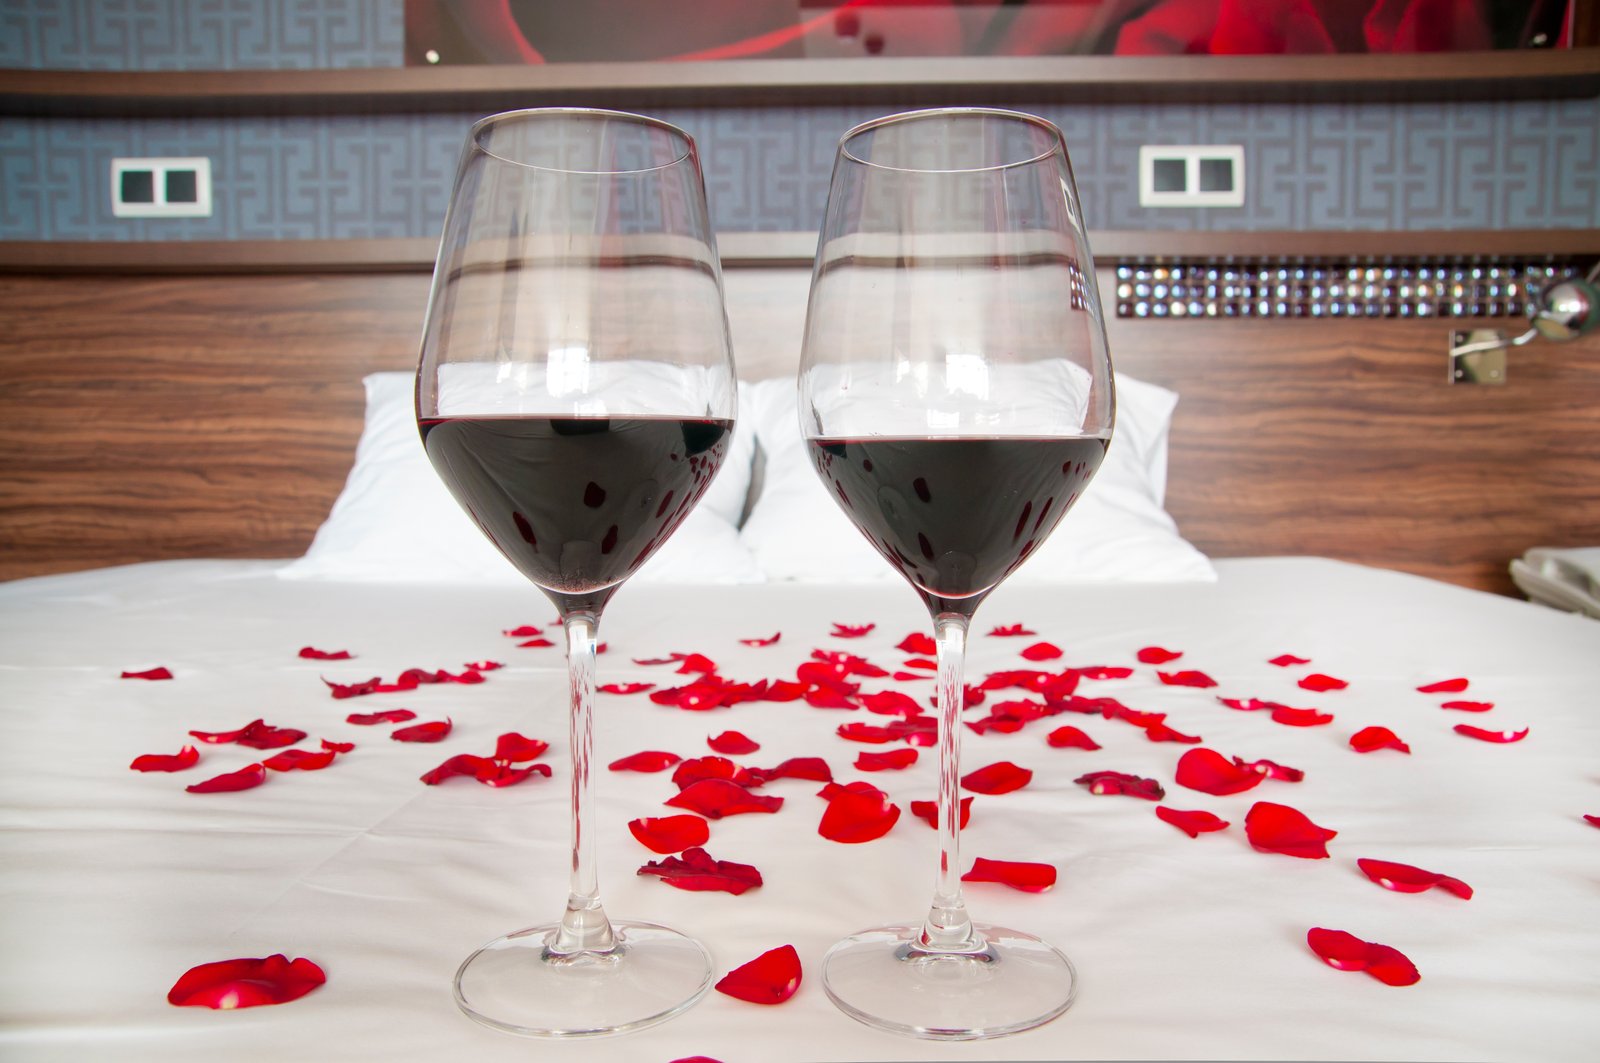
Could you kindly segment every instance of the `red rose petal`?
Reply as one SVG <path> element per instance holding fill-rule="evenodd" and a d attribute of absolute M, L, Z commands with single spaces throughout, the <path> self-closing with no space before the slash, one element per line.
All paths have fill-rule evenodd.
<path fill-rule="evenodd" d="M 1593 826 L 1600 828 L 1600 815 L 1583 814 L 1583 819 Z"/>
<path fill-rule="evenodd" d="M 293 770 L 312 771 L 324 769 L 332 763 L 337 755 L 334 750 L 310 751 L 289 748 L 263 761 L 263 766 L 270 770 L 284 772 Z"/>
<path fill-rule="evenodd" d="M 233 772 L 223 774 L 193 785 L 186 787 L 187 792 L 198 793 L 233 792 L 251 789 L 262 784 L 267 776 L 263 764 L 255 763 Z"/>
<path fill-rule="evenodd" d="M 236 743 L 264 750 L 289 746 L 305 738 L 307 732 L 290 728 L 280 728 L 265 724 L 262 720 L 257 719 L 241 728 L 226 732 L 211 732 L 189 731 L 191 736 L 209 744 Z"/>
<path fill-rule="evenodd" d="M 495 766 L 490 758 L 469 754 L 459 754 L 449 758 L 435 768 L 423 774 L 420 778 L 426 785 L 437 785 L 450 778 L 458 776 L 475 777 L 480 770 L 486 770 Z"/>
<path fill-rule="evenodd" d="M 1208 811 L 1200 810 L 1179 810 L 1159 805 L 1155 810 L 1158 818 L 1186 833 L 1191 839 L 1196 838 L 1202 833 L 1219 831 L 1229 827 L 1229 822 Z"/>
<path fill-rule="evenodd" d="M 336 742 L 321 738 L 320 743 L 322 749 L 331 751 L 341 754 L 349 753 L 355 749 L 355 744 L 348 742 Z"/>
<path fill-rule="evenodd" d="M 483 660 L 476 662 L 467 662 L 463 667 L 469 671 L 484 672 L 497 670 L 505 666 L 500 662 L 489 660 Z"/>
<path fill-rule="evenodd" d="M 929 826 L 938 829 L 938 807 L 936 801 L 918 801 L 914 800 L 909 803 L 910 810 L 913 815 L 927 822 Z M 969 796 L 959 799 L 959 820 L 958 829 L 965 828 L 969 823 L 973 798 Z"/>
<path fill-rule="evenodd" d="M 1217 682 L 1204 672 L 1196 670 L 1185 670 L 1174 673 L 1157 671 L 1157 678 L 1165 685 L 1201 688 L 1208 688 L 1218 686 Z"/>
<path fill-rule="evenodd" d="M 554 641 L 541 637 L 536 637 L 517 643 L 518 648 L 542 648 L 551 647 L 555 645 Z"/>
<path fill-rule="evenodd" d="M 1344 931 L 1330 930 L 1318 927 L 1308 931 L 1307 942 L 1312 951 L 1329 966 L 1345 971 L 1362 971 L 1390 986 L 1406 986 L 1417 983 L 1420 976 L 1414 964 L 1399 951 L 1390 946 L 1367 942 Z"/>
<path fill-rule="evenodd" d="M 850 625 L 838 623 L 832 623 L 832 637 L 843 638 L 858 638 L 863 637 L 875 629 L 876 625 L 872 623 L 861 625 Z"/>
<path fill-rule="evenodd" d="M 1473 895 L 1472 888 L 1461 880 L 1406 864 L 1365 858 L 1357 859 L 1358 868 L 1372 881 L 1386 889 L 1404 893 L 1418 893 L 1437 886 L 1463 899 L 1470 899 Z"/>
<path fill-rule="evenodd" d="M 131 770 L 146 772 L 176 772 L 192 767 L 199 762 L 198 750 L 192 745 L 184 745 L 176 755 L 148 754 L 136 757 L 129 766 Z"/>
<path fill-rule="evenodd" d="M 1125 795 L 1155 801 L 1161 800 L 1166 792 L 1156 780 L 1116 771 L 1096 771 L 1077 777 L 1074 782 L 1085 787 L 1093 794 L 1099 796 Z"/>
<path fill-rule="evenodd" d="M 699 653 L 680 654 L 674 653 L 671 658 L 678 661 L 680 666 L 675 671 L 679 674 L 711 674 L 717 672 L 717 666 L 715 662 Z"/>
<path fill-rule="evenodd" d="M 596 689 L 600 692 L 617 695 L 629 695 L 654 689 L 657 684 L 646 682 L 628 682 L 598 685 Z"/>
<path fill-rule="evenodd" d="M 678 765 L 672 777 L 672 783 L 681 790 L 703 779 L 716 779 L 733 780 L 740 769 L 731 760 L 721 756 L 710 755 L 687 759 Z"/>
<path fill-rule="evenodd" d="M 453 720 L 448 719 L 441 721 L 432 721 L 397 729 L 388 736 L 395 741 L 418 743 L 435 743 L 441 741 L 450 734 L 453 728 Z"/>
<path fill-rule="evenodd" d="M 1002 626 L 997 626 L 988 633 L 992 637 L 1021 637 L 1032 636 L 1037 633 L 1019 624 L 1013 624 Z"/>
<path fill-rule="evenodd" d="M 325 974 L 314 962 L 305 958 L 290 960 L 281 953 L 263 958 L 242 958 L 202 964 L 187 970 L 168 991 L 167 1000 L 175 1006 L 202 1006 L 222 1010 L 280 1004 L 300 998 L 325 983 Z"/>
<path fill-rule="evenodd" d="M 878 692 L 860 695 L 859 699 L 862 706 L 872 713 L 883 715 L 915 716 L 921 713 L 921 707 L 915 699 L 899 691 L 886 690 Z"/>
<path fill-rule="evenodd" d="M 130 679 L 137 679 L 154 681 L 161 680 L 170 680 L 175 678 L 169 669 L 163 666 L 159 666 L 141 671 L 123 671 L 119 678 Z"/>
<path fill-rule="evenodd" d="M 1239 793 L 1253 788 L 1261 783 L 1266 776 L 1262 773 L 1246 767 L 1209 748 L 1197 748 L 1186 751 L 1177 763 L 1174 780 L 1178 785 L 1215 796 Z"/>
<path fill-rule="evenodd" d="M 298 651 L 298 656 L 303 659 L 322 660 L 346 660 L 353 659 L 353 655 L 346 650 L 336 651 L 325 651 L 307 645 Z"/>
<path fill-rule="evenodd" d="M 667 854 L 677 853 L 689 848 L 702 846 L 709 840 L 709 826 L 703 818 L 691 815 L 674 815 L 665 817 L 648 817 L 631 820 L 628 824 L 629 830 L 638 841 L 656 853 Z"/>
<path fill-rule="evenodd" d="M 1485 712 L 1494 708 L 1494 702 L 1489 702 L 1462 700 L 1453 700 L 1441 703 L 1440 708 L 1450 710 L 1473 712 Z"/>
<path fill-rule="evenodd" d="M 1324 713 L 1311 708 L 1298 708 L 1282 705 L 1271 705 L 1271 718 L 1274 722 L 1289 726 L 1302 727 L 1319 726 L 1331 723 L 1334 718 L 1332 714 Z"/>
<path fill-rule="evenodd" d="M 1517 743 L 1527 737 L 1530 729 L 1526 727 L 1516 731 L 1496 731 L 1465 724 L 1458 724 L 1453 727 L 1454 732 L 1482 741 L 1501 744 Z"/>
<path fill-rule="evenodd" d="M 868 784 L 857 783 L 837 789 L 829 800 L 818 825 L 818 833 L 829 840 L 846 844 L 858 844 L 877 839 L 887 833 L 896 824 L 901 812 L 898 806 L 888 801 L 884 794 Z"/>
<path fill-rule="evenodd" d="M 519 784 L 535 774 L 548 778 L 552 776 L 552 770 L 549 765 L 541 763 L 530 764 L 521 768 L 514 768 L 502 761 L 488 760 L 474 772 L 474 779 L 482 784 L 498 788 Z"/>
<path fill-rule="evenodd" d="M 383 723 L 398 723 L 408 721 L 416 718 L 416 713 L 408 709 L 394 709 L 380 712 L 351 714 L 346 717 L 346 723 L 358 725 L 373 725 Z"/>
<path fill-rule="evenodd" d="M 1410 753 L 1410 747 L 1389 729 L 1381 726 L 1369 726 L 1353 734 L 1349 740 L 1350 747 L 1360 753 L 1369 753 L 1380 749 L 1391 748 L 1403 753 Z"/>
<path fill-rule="evenodd" d="M 1042 863 L 993 860 L 977 857 L 972 868 L 961 877 L 962 882 L 983 882 L 998 883 L 1023 892 L 1040 893 L 1051 889 L 1057 882 L 1057 870 L 1052 864 Z"/>
<path fill-rule="evenodd" d="M 902 748 L 884 752 L 860 752 L 853 766 L 860 771 L 873 772 L 888 770 L 902 770 L 915 763 L 919 757 L 915 748 Z"/>
<path fill-rule="evenodd" d="M 1015 791 L 1027 785 L 1033 777 L 1033 772 L 1008 761 L 999 761 L 962 776 L 960 782 L 963 787 L 976 793 L 994 795 Z"/>
<path fill-rule="evenodd" d="M 1146 738 L 1153 742 L 1172 742 L 1184 744 L 1197 744 L 1203 740 L 1201 736 L 1191 735 L 1175 730 L 1160 720 L 1144 728 Z"/>
<path fill-rule="evenodd" d="M 748 754 L 760 750 L 760 745 L 739 731 L 728 730 L 708 739 L 708 746 L 717 753 L 735 755 Z"/>
<path fill-rule="evenodd" d="M 1345 689 L 1349 685 L 1347 681 L 1319 673 L 1314 673 L 1300 679 L 1297 684 L 1300 688 L 1315 692 L 1325 692 Z"/>
<path fill-rule="evenodd" d="M 828 690 L 822 689 L 808 691 L 803 698 L 813 708 L 854 710 L 860 707 L 851 696 Z"/>
<path fill-rule="evenodd" d="M 754 638 L 740 639 L 741 644 L 754 647 L 762 647 L 774 645 L 781 639 L 781 632 L 778 632 L 769 637 L 763 638 Z"/>
<path fill-rule="evenodd" d="M 870 744 L 882 744 L 894 741 L 900 737 L 890 727 L 857 722 L 840 725 L 836 732 L 838 736 L 847 740 Z"/>
<path fill-rule="evenodd" d="M 1469 681 L 1462 677 L 1457 677 L 1423 685 L 1416 688 L 1420 693 L 1461 693 L 1468 689 Z"/>
<path fill-rule="evenodd" d="M 673 887 L 691 892 L 720 891 L 738 895 L 763 884 L 762 876 L 754 866 L 728 861 L 715 860 L 703 848 L 691 847 L 678 856 L 669 856 L 662 860 L 649 862 L 635 873 L 641 876 L 655 876 Z"/>
<path fill-rule="evenodd" d="M 1269 802 L 1256 802 L 1246 814 L 1245 831 L 1250 844 L 1259 851 L 1275 853 L 1305 859 L 1328 859 L 1325 843 L 1335 837 L 1338 832 L 1318 826 L 1294 808 Z"/>
<path fill-rule="evenodd" d="M 712 819 L 719 819 L 725 816 L 746 813 L 774 813 L 782 806 L 784 798 L 752 794 L 741 786 L 727 779 L 706 778 L 690 785 L 664 803 L 670 806 L 679 807 Z"/>
<path fill-rule="evenodd" d="M 921 658 L 911 658 L 904 662 L 904 667 L 912 669 L 916 669 L 931 672 L 936 672 L 938 668 L 937 661 Z"/>
<path fill-rule="evenodd" d="M 1235 765 L 1243 769 L 1254 771 L 1269 779 L 1290 782 L 1301 782 L 1305 773 L 1301 770 L 1285 766 L 1266 759 L 1247 761 L 1237 756 L 1232 758 Z"/>
<path fill-rule="evenodd" d="M 909 655 L 918 656 L 930 656 L 936 653 L 937 645 L 934 639 L 928 634 L 921 632 L 913 632 L 905 637 L 895 648 Z"/>
<path fill-rule="evenodd" d="M 1290 654 L 1283 654 L 1271 659 L 1267 663 L 1280 667 L 1288 667 L 1294 665 L 1298 665 L 1311 663 L 1309 659 L 1300 657 Z"/>
<path fill-rule="evenodd" d="M 1144 664 L 1153 665 L 1164 664 L 1181 657 L 1183 653 L 1169 650 L 1159 646 L 1151 646 L 1138 649 L 1136 656 L 1137 660 Z"/>
<path fill-rule="evenodd" d="M 1093 680 L 1103 680 L 1128 678 L 1134 673 L 1131 668 L 1123 666 L 1088 666 L 1075 669 L 1083 678 Z"/>
<path fill-rule="evenodd" d="M 1063 655 L 1063 651 L 1054 644 L 1046 641 L 1042 641 L 1033 644 L 1022 650 L 1020 654 L 1024 659 L 1035 662 L 1039 661 L 1059 659 Z"/>
<path fill-rule="evenodd" d="M 1083 731 L 1075 726 L 1066 725 L 1056 729 L 1047 736 L 1047 744 L 1056 748 L 1079 748 L 1087 750 L 1096 750 L 1103 748 Z"/>
<path fill-rule="evenodd" d="M 775 779 L 786 778 L 826 782 L 832 781 L 833 775 L 831 769 L 822 757 L 797 757 L 787 759 L 771 769 L 747 768 L 740 771 L 733 780 L 743 786 L 759 786 Z"/>
<path fill-rule="evenodd" d="M 787 944 L 771 950 L 731 971 L 715 984 L 716 991 L 748 1002 L 765 1005 L 780 1004 L 792 997 L 802 982 L 802 967 L 797 953 L 793 946 Z"/>
<path fill-rule="evenodd" d="M 542 634 L 542 629 L 533 625 L 522 625 L 516 628 L 503 630 L 502 634 L 507 637 L 518 638 L 525 638 Z"/>
<path fill-rule="evenodd" d="M 494 759 L 514 763 L 518 763 L 535 760 L 549 749 L 549 743 L 542 740 L 529 738 L 516 732 L 508 732 L 498 736 Z"/>

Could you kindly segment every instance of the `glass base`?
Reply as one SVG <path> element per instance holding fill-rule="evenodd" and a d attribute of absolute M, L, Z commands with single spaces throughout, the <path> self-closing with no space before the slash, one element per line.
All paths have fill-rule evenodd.
<path fill-rule="evenodd" d="M 916 949 L 922 927 L 895 926 L 866 930 L 838 942 L 824 958 L 823 983 L 827 994 L 843 1012 L 868 1025 L 901 1034 L 939 1040 L 968 1040 L 998 1037 L 1040 1026 L 1064 1012 L 1074 1000 L 1077 978 L 1071 962 L 1056 948 L 1030 935 L 1000 927 L 975 927 L 987 947 L 973 953 L 935 953 Z"/>
<path fill-rule="evenodd" d="M 490 942 L 469 956 L 457 971 L 454 982 L 456 1003 L 470 1018 L 500 1030 L 531 1037 L 576 1038 L 622 1033 L 649 1027 L 689 1009 L 706 993 L 712 982 L 711 956 L 698 941 L 651 922 L 612 922 L 618 947 L 607 953 L 580 953 L 562 956 L 549 953 L 545 944 L 558 926 L 551 924 L 523 929 Z"/>

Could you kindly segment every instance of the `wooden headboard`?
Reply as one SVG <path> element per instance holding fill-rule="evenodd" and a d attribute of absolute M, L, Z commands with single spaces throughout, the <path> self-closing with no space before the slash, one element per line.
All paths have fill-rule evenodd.
<path fill-rule="evenodd" d="M 0 579 L 178 557 L 291 557 L 303 552 L 343 484 L 362 423 L 364 373 L 414 367 L 432 247 L 404 240 L 375 254 L 346 246 L 279 253 L 257 270 L 204 246 L 167 260 L 127 247 L 73 255 L 56 246 L 12 245 L 1 266 L 0 407 Z M 1508 594 L 1507 562 L 1531 546 L 1600 544 L 1600 337 L 1514 351 L 1506 386 L 1450 386 L 1446 381 L 1446 322 L 1410 320 L 1122 320 L 1108 321 L 1117 368 L 1181 393 L 1171 440 L 1168 506 L 1186 537 L 1212 557 L 1315 554 L 1408 571 Z M 760 241 L 724 241 L 728 302 L 741 374 L 750 380 L 794 371 L 809 278 L 803 255 L 727 254 Z M 1207 250 L 1228 250 L 1213 233 Z"/>

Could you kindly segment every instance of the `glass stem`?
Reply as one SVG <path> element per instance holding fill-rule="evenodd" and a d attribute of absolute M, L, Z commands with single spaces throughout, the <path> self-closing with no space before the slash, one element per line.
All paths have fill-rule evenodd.
<path fill-rule="evenodd" d="M 571 687 L 571 701 L 569 742 L 571 765 L 571 831 L 572 847 L 569 897 L 561 924 L 548 943 L 549 952 L 561 955 L 583 952 L 609 952 L 617 946 L 612 928 L 599 900 L 594 839 L 590 832 L 593 825 L 591 810 L 594 788 L 591 772 L 597 617 L 591 613 L 571 612 L 563 616 Z"/>
<path fill-rule="evenodd" d="M 918 943 L 922 950 L 940 952 L 973 952 L 983 948 L 983 942 L 975 932 L 964 905 L 960 877 L 960 833 L 959 754 L 961 713 L 964 707 L 964 655 L 969 617 L 956 613 L 941 613 L 935 617 L 938 673 L 937 687 L 940 776 L 937 808 L 940 854 L 933 900 Z"/>

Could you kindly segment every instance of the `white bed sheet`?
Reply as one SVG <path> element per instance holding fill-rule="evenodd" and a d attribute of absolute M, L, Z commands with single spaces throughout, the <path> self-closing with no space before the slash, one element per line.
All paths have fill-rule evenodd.
<path fill-rule="evenodd" d="M 782 811 L 713 822 L 711 853 L 760 867 L 767 884 L 743 896 L 681 892 L 632 873 L 651 856 L 625 830 L 628 818 L 668 813 L 669 776 L 598 772 L 602 892 L 613 915 L 654 918 L 702 937 L 722 972 L 784 942 L 799 949 L 807 979 L 791 1002 L 767 1009 L 713 993 L 684 1017 L 627 1038 L 537 1045 L 480 1027 L 455 1011 L 448 983 L 464 954 L 502 931 L 556 917 L 566 893 L 564 673 L 559 649 L 519 650 L 500 631 L 553 616 L 536 591 L 281 582 L 270 563 L 186 562 L 145 565 L 0 585 L 0 1056 L 8 1060 L 553 1059 L 886 1060 L 1093 1059 L 1591 1060 L 1600 1055 L 1600 834 L 1581 814 L 1600 814 L 1600 623 L 1406 576 L 1310 558 L 1220 562 L 1218 584 L 1001 589 L 980 612 L 976 630 L 1023 621 L 1068 651 L 1061 664 L 1133 664 L 1137 647 L 1163 644 L 1220 681 L 1217 691 L 1162 687 L 1145 665 L 1131 679 L 1084 684 L 1202 735 L 1211 749 L 1302 767 L 1308 778 L 1219 799 L 1172 785 L 1181 745 L 1149 742 L 1129 725 L 1070 715 L 965 742 L 965 768 L 1007 758 L 1037 772 L 1029 788 L 976 801 L 962 856 L 1051 861 L 1061 882 L 1043 896 L 974 884 L 967 895 L 976 918 L 1031 929 L 1066 949 L 1078 965 L 1082 989 L 1072 1010 L 1040 1030 L 991 1042 L 940 1045 L 879 1034 L 834 1011 L 820 987 L 820 957 L 837 937 L 870 924 L 919 918 L 930 890 L 935 835 L 909 814 L 882 840 L 848 847 L 818 837 L 816 783 L 777 781 Z M 625 588 L 606 617 L 600 682 L 679 680 L 629 660 L 682 650 L 707 653 L 734 679 L 788 676 L 814 647 L 851 650 L 893 669 L 898 640 L 927 622 L 905 587 Z M 899 803 L 933 796 L 936 762 L 927 752 L 909 772 L 865 775 L 849 768 L 860 747 L 832 734 L 851 714 L 769 702 L 693 714 L 632 697 L 602 696 L 596 731 L 599 763 L 649 747 L 699 756 L 709 735 L 738 728 L 764 746 L 742 764 L 821 754 L 841 779 L 868 778 Z M 257 717 L 359 746 L 335 765 L 236 794 L 188 795 L 183 786 L 261 757 L 237 746 L 205 747 L 201 766 L 173 776 L 128 771 L 134 755 L 178 751 L 189 729 L 228 730 Z M 293 1004 L 231 1012 L 168 1006 L 164 993 L 181 972 L 204 961 L 276 953 L 313 958 L 329 982 Z M 550 740 L 555 778 L 496 791 L 464 780 L 427 788 L 416 777 L 455 752 L 485 753 L 506 729 Z M 1399 947 L 1420 966 L 1420 984 L 1399 989 L 1319 964 L 1303 938 L 1317 924 Z M 1242 835 L 1243 814 L 1256 799 L 1289 803 L 1338 833 L 1324 862 L 1253 852 Z M 1159 778 L 1173 807 L 1212 809 L 1235 825 L 1193 841 L 1155 818 L 1151 802 L 1091 795 L 1072 778 L 1105 768 Z M 485 658 L 508 662 L 483 684 L 334 701 L 317 676 L 347 681 Z M 1358 856 L 1403 861 L 1465 879 L 1475 898 L 1385 892 L 1356 871 Z M 403 706 L 457 725 L 441 745 L 406 745 L 344 722 L 345 713 Z M 1215 694 L 1276 699 L 1335 712 L 1333 725 L 1299 730 L 1218 705 Z M 1444 711 L 1416 685 L 1461 674 L 1496 710 L 1478 715 Z M 1025 639 L 973 638 L 968 679 L 1015 666 Z M 1365 724 L 1388 725 L 1413 752 L 1354 754 L 1343 743 Z M 1455 722 L 1532 729 L 1518 745 L 1488 745 L 1451 733 Z M 1082 726 L 1104 750 L 1048 749 L 1043 734 L 1064 722 Z M 1347 690 L 1315 696 L 1292 685 L 1309 669 L 1349 679 Z M 349 663 L 297 660 L 304 644 L 358 653 Z M 860 641 L 829 638 L 831 621 L 879 625 Z M 169 666 L 171 682 L 119 680 L 122 669 Z M 1266 665 L 1281 652 L 1312 658 L 1305 670 Z M 746 648 L 736 640 L 778 631 L 776 647 Z"/>

